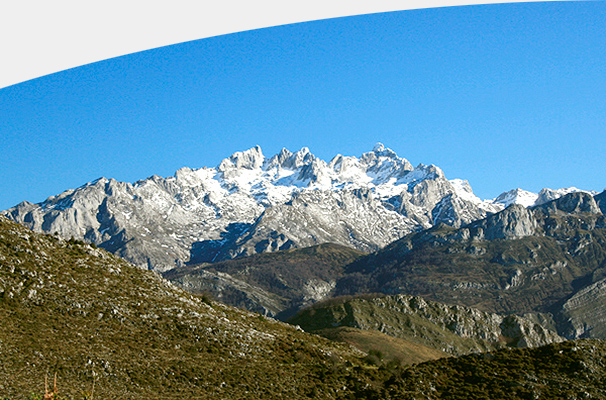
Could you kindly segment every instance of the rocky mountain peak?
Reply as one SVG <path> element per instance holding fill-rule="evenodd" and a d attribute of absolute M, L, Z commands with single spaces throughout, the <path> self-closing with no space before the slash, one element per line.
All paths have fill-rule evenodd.
<path fill-rule="evenodd" d="M 244 168 L 245 169 L 255 169 L 259 168 L 263 165 L 265 158 L 259 145 L 245 151 L 240 152 L 236 152 L 228 158 L 223 160 L 218 167 L 218 171 L 224 172 L 235 168 L 238 169 Z"/>
<path fill-rule="evenodd" d="M 288 168 L 295 169 L 300 168 L 313 162 L 316 158 L 310 151 L 308 147 L 303 147 L 298 151 L 293 154 L 289 160 L 288 165 L 283 165 Z"/>
<path fill-rule="evenodd" d="M 40 204 L 22 203 L 2 213 L 32 229 L 90 241 L 119 255 L 138 265 L 164 271 L 196 260 L 218 261 L 215 256 L 227 258 L 281 248 L 307 246 L 328 242 L 334 242 L 365 251 L 373 251 L 409 233 L 430 227 L 441 222 L 457 227 L 483 218 L 504 208 L 504 204 L 479 200 L 473 193 L 468 183 L 461 180 L 448 181 L 438 166 L 419 164 L 416 168 L 381 143 L 359 157 L 338 155 L 328 163 L 312 154 L 307 146 L 294 153 L 286 149 L 267 159 L 259 146 L 232 154 L 215 168 L 182 168 L 172 177 L 164 178 L 156 175 L 132 184 L 104 178 L 49 198 Z"/>
<path fill-rule="evenodd" d="M 360 158 L 360 163 L 366 167 L 367 171 L 374 174 L 378 180 L 385 180 L 393 177 L 400 178 L 408 172 L 414 169 L 408 160 L 400 157 L 392 150 L 385 147 L 382 143 L 378 143 L 374 146 L 373 151 L 364 153 Z"/>
<path fill-rule="evenodd" d="M 548 212 L 553 213 L 561 212 L 570 214 L 583 213 L 602 213 L 594 198 L 591 194 L 584 192 L 572 192 L 555 200 L 540 206 L 540 207 Z"/>
<path fill-rule="evenodd" d="M 382 143 L 377 143 L 373 148 L 373 153 L 378 157 L 383 157 L 397 159 L 398 157 L 396 153 L 392 150 L 390 148 L 386 148 Z"/>
<path fill-rule="evenodd" d="M 540 205 L 551 201 L 559 198 L 567 194 L 577 192 L 583 191 L 574 187 L 567 187 L 569 188 L 564 188 L 553 190 L 555 189 L 544 188 L 539 192 L 536 201 L 534 205 Z M 596 194 L 589 192 L 587 193 Z"/>
<path fill-rule="evenodd" d="M 505 208 L 513 204 L 520 204 L 526 207 L 534 205 L 537 200 L 538 196 L 537 194 L 526 191 L 519 188 L 517 188 L 503 193 L 496 198 L 495 198 L 494 202 L 498 204 L 502 204 Z"/>
<path fill-rule="evenodd" d="M 537 224 L 531 212 L 525 207 L 519 204 L 512 204 L 501 212 L 486 218 L 484 226 L 485 238 L 489 240 L 500 239 L 514 239 L 529 236 L 535 233 Z"/>
<path fill-rule="evenodd" d="M 424 180 L 428 179 L 433 180 L 441 178 L 445 178 L 443 171 L 438 167 L 434 165 L 429 165 L 419 164 L 416 168 L 404 175 L 405 179 L 410 182 L 415 182 Z"/>
<path fill-rule="evenodd" d="M 282 148 L 282 150 L 277 154 L 270 158 L 267 162 L 265 169 L 270 169 L 276 166 L 284 167 L 286 163 L 290 160 L 293 155 L 293 153 L 287 149 L 286 148 Z"/>
<path fill-rule="evenodd" d="M 377 142 L 373 148 L 373 152 L 378 153 L 383 152 L 385 150 L 385 146 L 380 142 Z"/>

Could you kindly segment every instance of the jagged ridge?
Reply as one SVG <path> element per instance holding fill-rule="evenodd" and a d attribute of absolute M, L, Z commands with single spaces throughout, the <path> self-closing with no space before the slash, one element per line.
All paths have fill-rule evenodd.
<path fill-rule="evenodd" d="M 464 181 L 448 181 L 438 167 L 421 165 L 415 168 L 406 160 L 380 144 L 359 158 L 337 155 L 328 163 L 316 157 L 306 147 L 294 153 L 285 149 L 272 157 L 266 158 L 259 147 L 236 153 L 221 162 L 218 167 L 196 169 L 182 168 L 172 177 L 165 178 L 154 176 L 133 184 L 102 178 L 73 190 L 69 190 L 38 204 L 24 202 L 4 212 L 6 216 L 34 230 L 92 242 L 138 265 L 162 271 L 189 263 L 217 261 L 263 252 L 309 246 L 330 241 L 365 251 L 374 251 L 413 231 L 424 229 L 441 222 L 456 226 L 484 217 L 489 212 L 498 211 L 502 206 L 478 200 Z"/>
<path fill-rule="evenodd" d="M 415 168 L 406 160 L 379 143 L 372 150 L 357 157 L 337 155 L 328 163 L 316 157 L 306 147 L 294 153 L 286 149 L 267 159 L 258 146 L 226 158 L 215 168 L 179 169 L 172 178 L 153 177 L 132 184 L 101 178 L 76 189 L 66 191 L 39 204 L 24 202 L 2 213 L 34 230 L 91 242 L 140 266 L 161 271 L 188 264 L 219 261 L 264 252 L 305 247 L 327 242 L 333 242 L 367 252 L 374 251 L 406 235 L 441 223 L 459 227 L 498 211 L 513 202 L 529 203 L 511 195 L 503 195 L 493 201 L 482 201 L 474 195 L 467 181 L 457 179 L 449 181 L 437 166 L 420 164 Z M 572 188 L 555 191 L 546 189 L 536 196 L 536 203 L 577 189 Z"/>

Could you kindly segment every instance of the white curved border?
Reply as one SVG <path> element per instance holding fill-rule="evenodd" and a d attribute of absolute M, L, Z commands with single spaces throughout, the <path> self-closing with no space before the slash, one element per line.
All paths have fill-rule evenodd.
<path fill-rule="evenodd" d="M 200 0 L 173 0 L 169 1 L 147 0 L 113 0 L 97 1 L 73 0 L 18 0 L 0 2 L 0 88 L 52 73 L 94 62 L 135 52 L 202 38 L 265 27 L 344 16 L 411 9 L 477 4 L 502 3 L 504 1 L 418 0 L 309 0 L 305 1 L 277 0 L 220 0 L 216 1 Z M 514 0 L 507 3 L 522 2 L 528 0 Z"/>

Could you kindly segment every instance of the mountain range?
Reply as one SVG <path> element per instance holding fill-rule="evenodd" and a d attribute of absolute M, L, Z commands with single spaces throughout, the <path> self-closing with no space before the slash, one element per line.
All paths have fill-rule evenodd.
<path fill-rule="evenodd" d="M 464 180 L 448 180 L 437 166 L 413 165 L 380 144 L 358 158 L 338 156 L 329 162 L 318 159 L 305 148 L 293 154 L 287 150 L 267 159 L 258 147 L 232 155 L 215 168 L 181 169 L 172 178 L 153 177 L 131 184 L 103 178 L 35 204 L 23 202 L 0 215 L 0 313 L 5 327 L 0 334 L 0 397 L 24 395 L 49 368 L 60 373 L 64 390 L 74 397 L 80 385 L 97 384 L 101 396 L 117 398 L 214 398 L 417 398 L 482 398 L 603 397 L 605 348 L 601 341 L 578 341 L 582 338 L 606 339 L 606 195 L 570 188 L 530 193 L 517 188 L 490 200 L 479 200 Z M 266 316 L 289 320 L 290 326 Z M 540 346 L 532 351 L 511 349 Z M 470 352 L 485 354 L 459 357 Z"/>
<path fill-rule="evenodd" d="M 258 146 L 232 155 L 213 168 L 182 168 L 171 177 L 154 176 L 131 184 L 102 178 L 51 197 L 40 203 L 23 202 L 1 213 L 34 230 L 93 243 L 141 267 L 163 271 L 190 264 L 221 261 L 260 253 L 304 247 L 330 242 L 367 252 L 376 251 L 412 232 L 417 232 L 441 224 L 459 227 L 502 210 L 511 204 L 538 205 L 578 190 L 574 188 L 552 190 L 546 188 L 536 195 L 519 189 L 506 192 L 492 200 L 479 200 L 466 181 L 458 179 L 448 180 L 440 168 L 421 164 L 415 167 L 382 144 L 377 144 L 371 151 L 356 157 L 338 155 L 328 162 L 319 159 L 306 148 L 293 153 L 285 149 L 267 159 Z"/>
<path fill-rule="evenodd" d="M 514 203 L 502 211 L 458 228 L 442 224 L 420 232 L 414 232 L 373 253 L 365 254 L 334 244 L 267 253 L 209 264 L 205 263 L 174 269 L 164 273 L 165 277 L 181 287 L 195 293 L 207 293 L 226 303 L 286 320 L 303 308 L 319 301 L 333 297 L 381 294 L 417 295 L 428 301 L 471 308 L 488 313 L 527 315 L 540 315 L 541 324 L 566 338 L 606 338 L 606 220 L 604 214 L 606 192 L 595 196 L 581 192 L 574 192 L 547 203 L 527 208 Z M 380 319 L 369 325 L 380 326 L 389 322 Z M 323 327 L 314 327 L 315 331 L 333 327 L 329 324 Z"/>

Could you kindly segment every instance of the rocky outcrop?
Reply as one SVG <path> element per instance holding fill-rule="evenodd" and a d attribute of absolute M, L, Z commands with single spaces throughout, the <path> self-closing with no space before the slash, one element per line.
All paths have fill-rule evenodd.
<path fill-rule="evenodd" d="M 319 303 L 303 311 L 293 318 L 290 322 L 300 325 L 303 329 L 313 332 L 345 326 L 365 330 L 375 330 L 394 337 L 415 341 L 424 345 L 455 355 L 493 350 L 504 347 L 534 347 L 565 340 L 547 325 L 550 321 L 548 316 L 534 316 L 502 315 L 484 312 L 472 308 L 429 301 L 417 296 L 396 295 L 370 298 L 338 298 Z"/>
<path fill-rule="evenodd" d="M 534 235 L 537 224 L 531 212 L 521 205 L 513 204 L 506 209 L 488 218 L 473 227 L 481 227 L 484 232 L 484 239 L 488 240 L 503 239 L 514 239 Z"/>
<path fill-rule="evenodd" d="M 602 213 L 606 214 L 606 190 L 601 193 L 595 196 L 594 195 L 594 200 L 595 200 Z"/>
<path fill-rule="evenodd" d="M 603 279 L 580 290 L 568 299 L 556 315 L 558 321 L 559 329 L 563 335 L 570 339 L 585 338 L 606 338 L 606 279 Z"/>
<path fill-rule="evenodd" d="M 580 192 L 576 192 L 564 196 L 550 202 L 537 207 L 539 209 L 551 214 L 564 213 L 568 214 L 589 213 L 594 214 L 601 213 L 601 211 L 593 196 L 588 193 Z"/>

